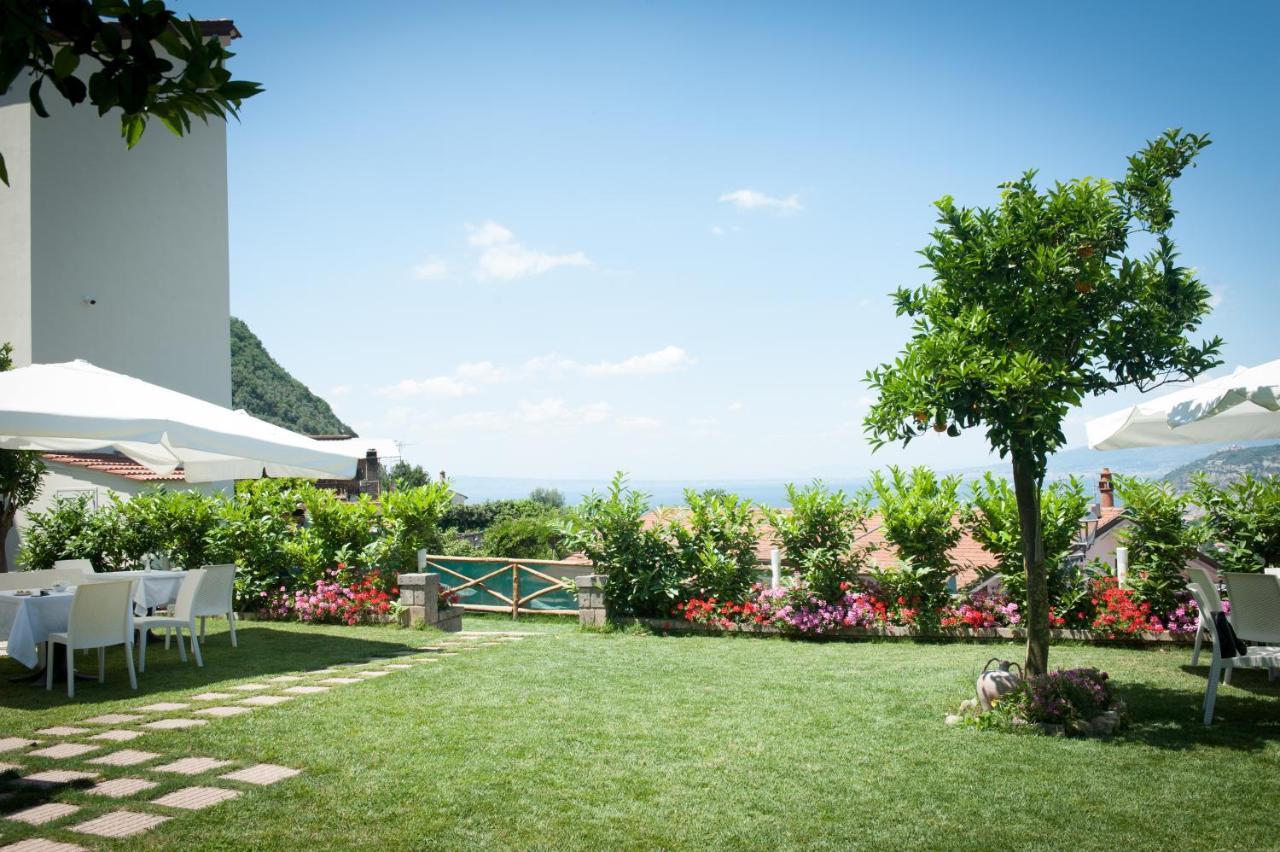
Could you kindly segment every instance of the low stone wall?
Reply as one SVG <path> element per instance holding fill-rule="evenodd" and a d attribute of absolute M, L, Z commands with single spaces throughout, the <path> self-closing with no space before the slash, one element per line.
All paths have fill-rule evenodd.
<path fill-rule="evenodd" d="M 433 573 L 402 573 L 397 576 L 397 584 L 400 590 L 401 622 L 404 626 L 417 626 L 426 624 L 448 632 L 456 632 L 461 630 L 462 607 L 439 608 L 439 596 L 441 588 L 440 575 Z"/>
<path fill-rule="evenodd" d="M 608 616 L 605 603 L 604 590 L 606 575 L 596 574 L 577 576 L 574 580 L 576 589 L 579 621 L 580 626 L 603 627 L 607 624 Z"/>
<path fill-rule="evenodd" d="M 984 642 L 1007 641 L 1026 641 L 1026 631 L 1013 628 L 1003 628 L 923 631 L 913 628 L 893 626 L 874 628 L 849 627 L 820 634 L 803 634 L 804 638 L 860 639 L 881 638 L 908 638 Z M 1188 646 L 1192 644 L 1195 635 L 1148 634 L 1110 638 L 1093 632 L 1055 629 L 1050 631 L 1051 638 L 1057 641 L 1075 641 L 1104 645 L 1122 644 Z M 679 619 L 635 619 L 655 631 L 671 633 L 694 633 L 711 635 L 725 633 L 768 635 L 798 635 L 763 625 L 732 625 L 724 627 L 694 623 Z"/>

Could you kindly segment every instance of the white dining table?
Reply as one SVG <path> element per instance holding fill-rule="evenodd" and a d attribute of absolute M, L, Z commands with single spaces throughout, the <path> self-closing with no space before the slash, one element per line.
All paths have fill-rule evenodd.
<path fill-rule="evenodd" d="M 50 591 L 44 595 L 19 595 L 14 591 L 0 591 L 0 639 L 7 639 L 7 651 L 10 657 L 31 669 L 39 665 L 39 647 L 45 643 L 50 633 L 64 632 L 68 629 L 71 605 L 74 598 L 75 586 L 70 586 L 61 591 Z M 133 596 L 135 614 L 142 615 L 154 608 L 174 603 L 186 571 L 144 571 L 110 572 L 92 575 L 87 578 L 90 582 L 130 579 L 136 581 Z"/>
<path fill-rule="evenodd" d="M 8 639 L 8 655 L 28 668 L 35 668 L 39 662 L 38 647 L 46 642 L 50 633 L 62 632 L 67 629 L 72 602 L 74 598 L 74 588 L 61 592 L 51 592 L 44 596 L 28 595 L 17 595 L 15 591 L 0 591 L 0 635 Z"/>

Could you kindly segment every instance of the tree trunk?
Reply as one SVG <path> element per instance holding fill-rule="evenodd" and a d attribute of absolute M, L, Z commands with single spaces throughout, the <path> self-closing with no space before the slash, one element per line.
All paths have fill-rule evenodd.
<path fill-rule="evenodd" d="M 1040 490 L 1033 459 L 1029 453 L 1014 451 L 1012 455 L 1014 489 L 1018 510 L 1027 593 L 1027 609 L 1024 622 L 1027 630 L 1027 643 L 1024 670 L 1029 675 L 1046 673 L 1048 666 L 1049 634 L 1049 597 L 1040 514 Z"/>
<path fill-rule="evenodd" d="M 6 543 L 9 532 L 13 525 L 14 517 L 16 513 L 10 513 L 0 502 L 0 573 L 6 573 L 10 570 L 7 561 L 7 556 Z"/>

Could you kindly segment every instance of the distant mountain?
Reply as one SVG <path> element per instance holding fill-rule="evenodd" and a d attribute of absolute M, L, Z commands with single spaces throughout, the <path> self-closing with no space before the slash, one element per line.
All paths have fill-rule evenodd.
<path fill-rule="evenodd" d="M 355 434 L 352 429 L 336 417 L 328 403 L 314 394 L 271 357 L 260 340 L 242 320 L 231 317 L 231 371 L 233 408 L 242 408 L 255 417 L 303 434 L 318 435 Z"/>
<path fill-rule="evenodd" d="M 1167 474 L 1164 479 L 1181 492 L 1190 488 L 1192 477 L 1201 472 L 1214 484 L 1220 486 L 1227 485 L 1247 473 L 1257 476 L 1274 476 L 1280 474 L 1280 444 L 1269 444 L 1260 446 L 1233 446 L 1180 466 Z"/>

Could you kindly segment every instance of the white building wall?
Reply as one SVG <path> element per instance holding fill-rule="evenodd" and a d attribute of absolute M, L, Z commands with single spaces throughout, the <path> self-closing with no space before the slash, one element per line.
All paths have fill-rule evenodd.
<path fill-rule="evenodd" d="M 230 405 L 229 280 L 225 123 L 213 119 L 207 126 L 197 120 L 190 135 L 177 138 L 155 121 L 132 152 L 123 145 L 117 112 L 101 117 L 87 104 L 72 108 L 52 92 L 45 98 L 52 118 L 37 118 L 26 103 L 24 90 L 0 107 L 0 140 L 14 186 L 0 191 L 0 339 L 14 342 L 16 364 L 60 362 L 78 358 L 223 405 Z"/>

